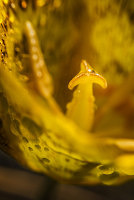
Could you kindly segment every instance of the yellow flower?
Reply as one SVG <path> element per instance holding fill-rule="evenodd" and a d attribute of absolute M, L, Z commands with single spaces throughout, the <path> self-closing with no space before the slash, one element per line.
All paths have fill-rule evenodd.
<path fill-rule="evenodd" d="M 133 27 L 128 19 L 127 10 L 121 10 L 121 5 L 115 2 L 112 6 L 110 0 L 98 4 L 98 1 L 79 0 L 75 3 L 70 0 L 66 2 L 57 0 L 50 2 L 43 0 L 28 1 L 23 0 L 17 1 L 8 1 L 2 0 L 0 3 L 1 14 L 0 12 L 0 48 L 1 52 L 0 65 L 0 116 L 3 126 L 0 132 L 0 148 L 12 156 L 19 162 L 35 171 L 42 172 L 60 181 L 71 183 L 84 184 L 95 184 L 99 183 L 112 184 L 119 183 L 134 177 L 134 159 L 133 118 L 134 114 L 133 91 L 133 51 L 134 47 L 133 40 Z M 71 92 L 66 88 L 72 89 L 76 87 L 71 101 Z M 84 59 L 91 62 L 95 69 L 88 64 Z M 78 68 L 81 62 L 81 66 L 80 73 Z M 98 72 L 104 75 L 99 75 Z"/>

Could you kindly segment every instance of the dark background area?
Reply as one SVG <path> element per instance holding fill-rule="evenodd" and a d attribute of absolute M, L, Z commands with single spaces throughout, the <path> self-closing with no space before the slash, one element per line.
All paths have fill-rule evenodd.
<path fill-rule="evenodd" d="M 55 181 L 44 175 L 35 173 L 23 168 L 14 160 L 1 151 L 0 152 L 0 200 L 56 200 L 69 200 L 67 199 L 74 200 L 74 199 L 81 200 L 117 200 L 115 199 L 122 200 L 134 200 L 134 181 L 130 181 L 126 183 L 119 186 L 107 186 L 103 185 L 91 186 L 79 186 L 62 184 Z"/>

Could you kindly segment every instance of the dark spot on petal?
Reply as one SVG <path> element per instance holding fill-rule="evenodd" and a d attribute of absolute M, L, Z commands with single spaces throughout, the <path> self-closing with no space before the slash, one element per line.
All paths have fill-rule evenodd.
<path fill-rule="evenodd" d="M 38 135 L 42 134 L 43 130 L 42 127 L 41 127 L 32 120 L 30 118 L 24 117 L 22 120 L 23 125 L 27 128 L 30 133 L 34 135 Z"/>
<path fill-rule="evenodd" d="M 48 151 L 50 150 L 46 147 L 44 147 L 44 151 Z"/>
<path fill-rule="evenodd" d="M 45 167 L 48 171 L 52 171 L 51 170 L 49 166 L 45 166 Z"/>
<path fill-rule="evenodd" d="M 68 162 L 71 160 L 67 158 L 66 157 L 65 161 Z"/>
<path fill-rule="evenodd" d="M 38 150 L 42 150 L 41 149 L 40 145 L 35 145 L 35 146 Z"/>
<path fill-rule="evenodd" d="M 31 151 L 32 151 L 34 150 L 30 147 L 27 148 Z"/>
<path fill-rule="evenodd" d="M 28 143 L 29 142 L 27 138 L 25 137 L 22 138 L 25 143 Z"/>
<path fill-rule="evenodd" d="M 21 133 L 20 128 L 20 124 L 19 123 L 15 118 L 12 122 L 13 125 L 16 130 L 20 135 Z"/>
<path fill-rule="evenodd" d="M 66 172 L 72 174 L 74 174 L 74 171 L 71 169 L 65 167 L 64 170 Z"/>
<path fill-rule="evenodd" d="M 20 53 L 20 47 L 18 43 L 15 43 L 14 46 L 14 55 L 15 57 L 19 55 Z"/>
<path fill-rule="evenodd" d="M 92 68 L 91 73 L 95 74 L 95 69 L 94 71 Z"/>
<path fill-rule="evenodd" d="M 60 170 L 56 167 L 53 167 L 53 169 L 57 172 Z"/>
<path fill-rule="evenodd" d="M 42 158 L 42 161 L 48 163 L 50 162 L 50 160 L 46 158 Z"/>
<path fill-rule="evenodd" d="M 50 160 L 44 157 L 45 158 L 40 158 L 38 155 L 37 158 L 38 159 L 40 163 L 44 165 L 45 163 L 49 163 L 50 161 Z M 46 168 L 46 165 L 45 166 Z"/>
<path fill-rule="evenodd" d="M 122 73 L 123 72 L 123 68 L 120 62 L 116 60 L 114 60 L 113 64 L 114 64 L 118 73 Z"/>

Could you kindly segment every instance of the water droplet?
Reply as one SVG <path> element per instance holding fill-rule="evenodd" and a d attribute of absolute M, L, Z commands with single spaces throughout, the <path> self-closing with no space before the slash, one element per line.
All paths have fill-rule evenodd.
<path fill-rule="evenodd" d="M 40 71 L 37 72 L 37 77 L 40 78 L 43 76 L 42 72 Z"/>
<path fill-rule="evenodd" d="M 37 54 L 33 54 L 32 57 L 33 60 L 36 61 L 38 60 L 38 55 Z"/>

